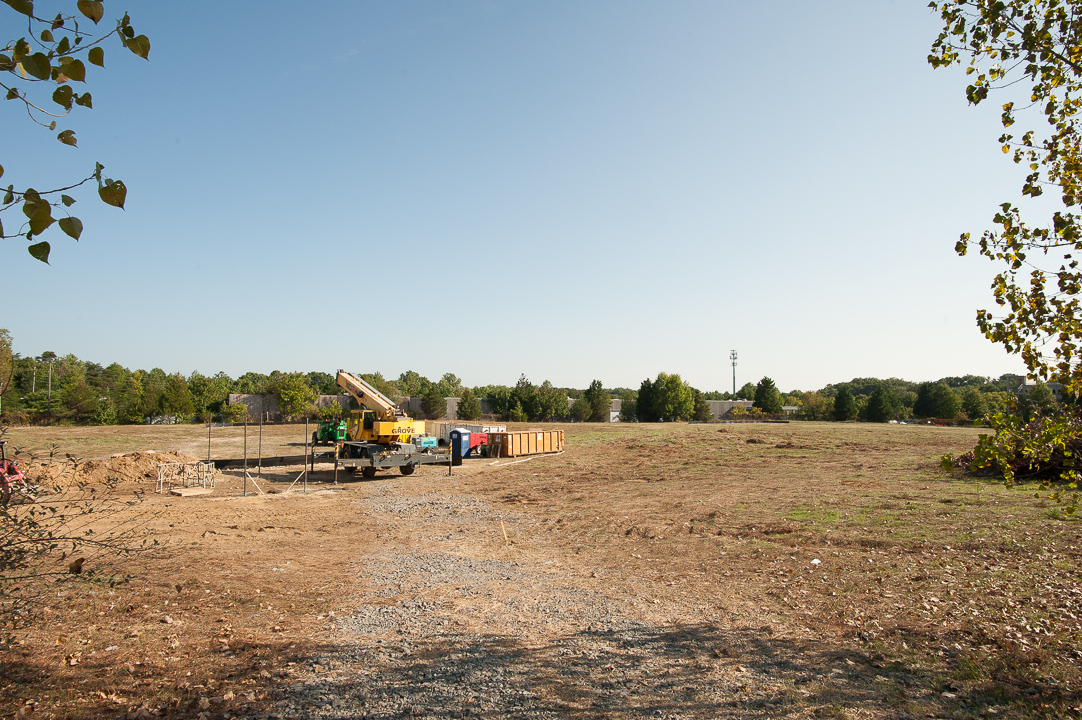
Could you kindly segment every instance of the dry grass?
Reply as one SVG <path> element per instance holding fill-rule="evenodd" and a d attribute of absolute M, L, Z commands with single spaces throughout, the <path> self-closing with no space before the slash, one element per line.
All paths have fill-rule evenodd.
<path fill-rule="evenodd" d="M 936 458 L 971 448 L 978 433 L 972 429 L 795 423 L 786 425 L 566 425 L 567 453 L 495 469 L 479 461 L 446 478 L 436 467 L 423 470 L 408 482 L 432 491 L 476 495 L 533 520 L 507 527 L 513 553 L 554 559 L 604 591 L 657 599 L 658 614 L 671 604 L 721 614 L 766 654 L 808 666 L 808 684 L 792 690 L 793 706 L 807 717 L 1061 717 L 1079 714 L 1082 594 L 1079 582 L 1080 524 L 1053 519 L 1052 507 L 1033 498 L 1032 490 L 943 474 Z M 226 475 L 212 498 L 186 499 L 152 496 L 144 505 L 161 546 L 124 566 L 136 579 L 115 589 L 64 582 L 49 615 L 4 657 L 4 713 L 32 700 L 45 717 L 108 717 L 143 706 L 169 717 L 195 717 L 205 695 L 213 712 L 259 707 L 267 691 L 303 659 L 319 651 L 328 612 L 349 612 L 357 555 L 378 542 L 398 542 L 357 516 L 353 501 L 375 491 L 381 483 L 352 482 L 331 489 L 325 467 L 311 478 L 313 493 L 239 497 L 241 479 Z M 12 444 L 97 457 L 130 450 L 175 450 L 205 458 L 206 427 L 12 429 Z M 297 453 L 304 426 L 264 427 L 264 454 Z M 300 469 L 264 470 L 263 488 L 285 489 Z M 220 457 L 240 454 L 223 430 Z M 503 545 L 499 528 L 485 542 Z"/>

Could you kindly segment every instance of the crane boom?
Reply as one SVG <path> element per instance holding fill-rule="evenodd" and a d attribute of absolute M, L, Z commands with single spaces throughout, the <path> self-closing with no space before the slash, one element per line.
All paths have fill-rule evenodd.
<path fill-rule="evenodd" d="M 339 368 L 337 375 L 337 384 L 351 394 L 361 406 L 376 412 L 379 418 L 385 420 L 392 420 L 406 418 L 406 414 L 389 398 L 366 381 Z"/>

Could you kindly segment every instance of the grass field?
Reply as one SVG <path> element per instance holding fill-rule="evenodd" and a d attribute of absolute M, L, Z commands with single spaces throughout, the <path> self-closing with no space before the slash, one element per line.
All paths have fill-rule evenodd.
<path fill-rule="evenodd" d="M 565 425 L 567 453 L 494 469 L 484 461 L 468 462 L 451 477 L 433 466 L 400 483 L 414 491 L 478 498 L 519 518 L 476 542 L 492 551 L 580 570 L 583 585 L 626 598 L 649 596 L 663 608 L 697 608 L 724 616 L 734 630 L 763 636 L 771 652 L 845 682 L 822 681 L 792 689 L 792 703 L 760 717 L 1061 717 L 1082 715 L 1080 524 L 1064 519 L 1030 487 L 1006 488 L 998 482 L 942 472 L 937 458 L 971 449 L 979 432 L 973 429 L 859 424 L 793 423 L 752 425 Z M 66 582 L 47 620 L 18 635 L 20 644 L 5 655 L 7 712 L 32 699 L 47 717 L 111 717 L 143 706 L 169 717 L 197 716 L 200 692 L 267 686 L 245 706 L 253 715 L 285 666 L 319 652 L 326 612 L 349 613 L 355 589 L 345 572 L 367 548 L 390 542 L 423 542 L 358 522 L 353 505 L 388 482 L 349 482 L 329 494 L 240 497 L 241 478 L 226 473 L 211 498 L 178 499 L 153 495 L 142 506 L 160 549 L 116 564 L 136 577 L 119 591 Z M 198 458 L 207 457 L 206 428 L 191 425 L 126 428 L 11 428 L 7 437 L 26 452 L 94 458 L 134 450 L 181 451 Z M 297 454 L 304 437 L 303 425 L 264 427 L 263 454 Z M 211 456 L 236 457 L 244 444 L 236 429 L 212 430 Z M 284 491 L 300 468 L 263 470 L 262 490 Z M 295 580 L 269 576 L 265 569 L 282 556 L 307 569 Z M 225 625 L 240 642 L 244 652 L 222 653 L 217 639 Z M 332 489 L 328 465 L 309 476 L 309 489 Z M 136 681 L 120 685 L 109 678 L 119 662 Z M 182 630 L 160 619 L 185 617 Z M 318 612 L 300 598 L 320 598 Z M 263 606 L 276 608 L 269 626 Z M 80 663 L 64 665 L 78 651 Z"/>

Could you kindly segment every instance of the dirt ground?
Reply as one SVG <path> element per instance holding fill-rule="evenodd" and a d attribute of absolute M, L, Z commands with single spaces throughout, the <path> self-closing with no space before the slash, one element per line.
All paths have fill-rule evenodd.
<path fill-rule="evenodd" d="M 972 449 L 978 430 L 860 424 L 793 423 L 732 425 L 565 425 L 567 452 L 521 462 L 473 460 L 458 468 L 424 467 L 408 479 L 389 473 L 367 482 L 344 475 L 333 485 L 331 466 L 264 468 L 252 482 L 233 471 L 218 474 L 213 494 L 187 498 L 155 494 L 151 455 L 110 458 L 112 454 L 151 451 L 207 458 L 207 427 L 97 428 L 11 428 L 5 437 L 27 454 L 63 459 L 69 475 L 87 471 L 65 455 L 97 460 L 92 472 L 119 479 L 118 497 L 144 496 L 129 512 L 155 546 L 136 555 L 88 557 L 87 568 L 132 576 L 114 587 L 71 575 L 53 584 L 43 621 L 16 633 L 16 644 L 2 655 L 1 714 L 41 717 L 495 717 L 503 715 L 483 692 L 473 706 L 389 705 L 381 694 L 388 685 L 407 689 L 464 649 L 431 644 L 416 624 L 408 651 L 384 652 L 392 635 L 350 633 L 351 620 L 424 602 L 444 623 L 463 624 L 535 668 L 530 699 L 554 717 L 1014 718 L 1082 716 L 1080 524 L 1059 518 L 1054 504 L 1034 497 L 1035 491 L 941 472 L 938 457 Z M 614 653 L 592 660 L 567 643 L 630 624 L 656 629 L 664 644 L 634 646 L 635 666 L 657 668 L 614 693 L 604 679 L 636 672 Z M 388 557 L 437 555 L 515 568 L 480 584 L 463 575 L 417 577 L 433 570 L 387 562 Z M 349 687 L 369 686 L 348 709 L 313 699 L 312 688 L 346 657 L 364 657 L 365 672 L 352 668 Z M 566 598 L 571 591 L 591 594 L 624 623 L 544 610 L 546 598 Z M 303 453 L 304 426 L 263 427 L 264 455 Z M 237 457 L 244 449 L 236 429 L 212 429 L 211 456 Z"/>

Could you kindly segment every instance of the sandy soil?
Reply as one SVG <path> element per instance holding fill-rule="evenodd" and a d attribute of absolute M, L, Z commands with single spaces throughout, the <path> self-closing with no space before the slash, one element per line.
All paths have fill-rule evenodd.
<path fill-rule="evenodd" d="M 38 452 L 53 445 L 100 460 L 95 473 L 115 462 L 120 494 L 147 493 L 131 512 L 157 546 L 132 556 L 94 555 L 87 568 L 133 576 L 115 587 L 70 576 L 55 583 L 44 620 L 16 634 L 16 644 L 3 656 L 5 714 L 32 704 L 38 717 L 418 716 L 655 717 L 1061 717 L 1079 714 L 1080 531 L 1078 523 L 1055 518 L 1055 505 L 996 483 L 943 474 L 936 459 L 971 448 L 978 432 L 971 429 L 797 423 L 772 425 L 567 425 L 567 453 L 517 463 L 469 461 L 448 478 L 446 468 L 424 467 L 408 479 L 392 474 L 334 485 L 328 464 L 304 478 L 300 467 L 265 469 L 254 481 L 222 472 L 211 495 L 185 498 L 152 493 L 154 482 L 111 453 L 154 450 L 206 458 L 206 428 L 11 429 L 10 440 Z M 431 674 L 455 655 L 475 659 L 474 681 L 492 689 L 467 696 L 426 694 Z M 263 429 L 268 447 L 299 448 L 304 428 Z M 372 621 L 382 607 L 402 618 L 397 628 Z M 236 437 L 229 437 L 216 457 L 234 455 Z M 327 690 L 335 672 L 352 690 Z M 502 666 L 522 680 L 496 682 Z"/>

